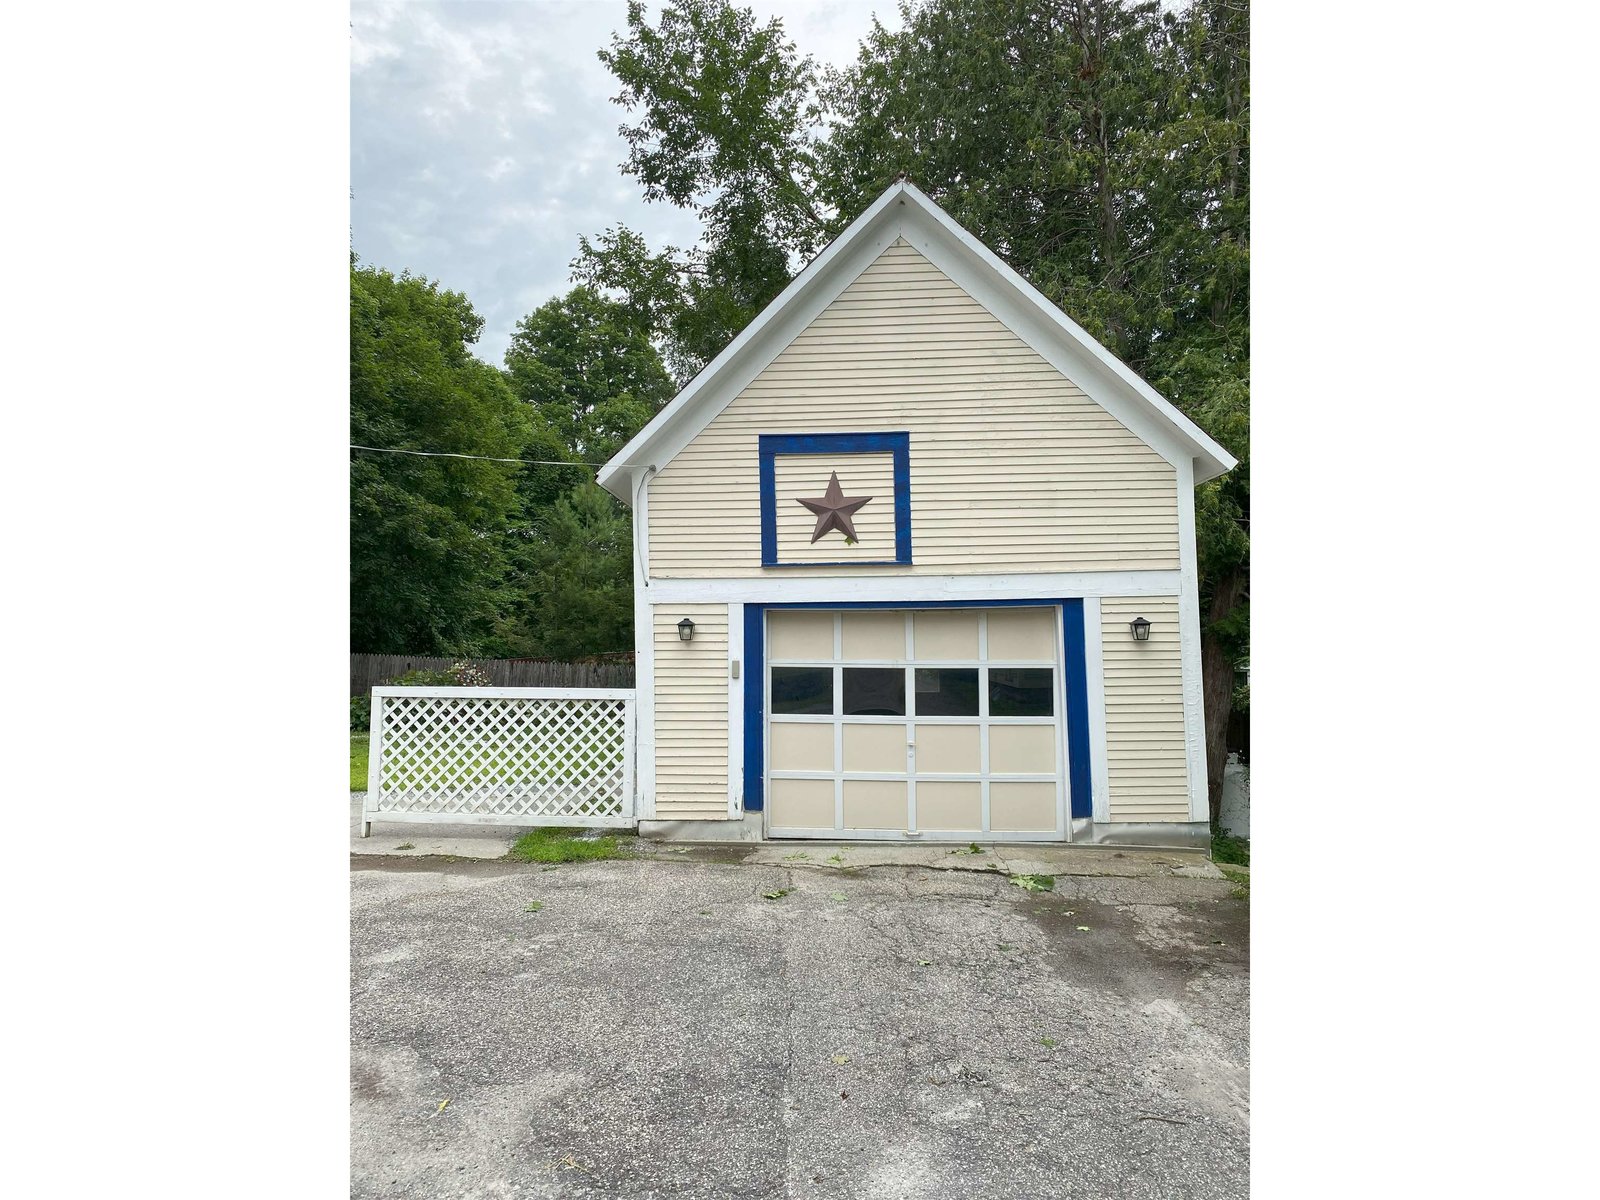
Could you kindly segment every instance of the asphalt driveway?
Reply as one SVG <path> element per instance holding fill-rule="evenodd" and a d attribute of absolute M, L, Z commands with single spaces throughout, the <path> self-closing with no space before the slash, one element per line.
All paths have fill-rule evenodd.
<path fill-rule="evenodd" d="M 999 875 L 888 866 L 843 873 L 775 863 L 720 862 L 699 854 L 548 867 L 492 862 L 362 859 L 352 873 L 352 1196 L 365 1197 L 1007 1197 L 1239 1197 L 1248 1190 L 1248 915 L 1226 882 L 1194 878 L 1060 877 L 1055 893 L 1027 893 Z"/>

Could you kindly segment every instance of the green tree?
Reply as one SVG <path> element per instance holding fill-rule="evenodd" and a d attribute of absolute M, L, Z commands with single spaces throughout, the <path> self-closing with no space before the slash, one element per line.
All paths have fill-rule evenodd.
<path fill-rule="evenodd" d="M 631 307 L 606 298 L 591 288 L 580 287 L 535 309 L 518 324 L 505 358 L 509 380 L 519 399 L 532 407 L 567 455 L 578 461 L 600 463 L 611 457 L 672 397 L 674 384 L 650 338 L 649 326 Z"/>
<path fill-rule="evenodd" d="M 529 458 L 571 461 L 574 468 L 528 464 L 519 479 L 524 519 L 510 545 L 509 600 L 496 627 L 495 649 L 504 654 L 573 657 L 625 649 L 631 644 L 632 574 L 628 510 L 599 487 L 574 481 L 592 473 L 592 464 L 604 462 L 641 429 L 671 396 L 675 386 L 650 338 L 648 321 L 635 306 L 608 299 L 591 288 L 582 286 L 537 308 L 519 323 L 506 356 L 507 378 L 532 417 L 536 442 Z"/>
<path fill-rule="evenodd" d="M 817 203 L 815 65 L 785 37 L 778 18 L 759 26 L 751 12 L 717 0 L 682 0 L 663 9 L 657 25 L 647 23 L 642 3 L 629 3 L 626 37 L 619 33 L 599 56 L 623 85 L 616 101 L 640 119 L 621 128 L 631 150 L 624 170 L 640 182 L 647 198 L 694 210 L 702 222 L 701 242 L 687 251 L 670 246 L 652 254 L 639 234 L 620 226 L 581 242 L 574 277 L 592 286 L 621 293 L 657 334 L 678 381 L 686 382 L 781 291 L 797 269 L 829 236 L 829 216 Z"/>
<path fill-rule="evenodd" d="M 558 499 L 539 522 L 536 536 L 530 537 L 519 554 L 517 598 L 508 608 L 502 637 L 520 653 L 568 659 L 633 648 L 632 549 L 629 514 L 611 495 L 592 482 L 583 482 Z"/>
<path fill-rule="evenodd" d="M 506 533 L 519 511 L 514 465 L 457 459 L 351 452 L 351 647 L 364 652 L 476 654 L 493 627 L 503 601 Z M 474 358 L 469 351 L 483 324 L 465 297 L 425 280 L 351 263 L 350 385 L 351 441 L 362 446 L 519 458 L 530 436 L 529 417 L 500 372 Z"/>

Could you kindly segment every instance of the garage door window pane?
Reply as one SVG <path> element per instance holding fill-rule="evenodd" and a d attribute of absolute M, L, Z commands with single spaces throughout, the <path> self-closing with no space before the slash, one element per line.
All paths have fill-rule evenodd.
<path fill-rule="evenodd" d="M 772 667 L 771 674 L 772 709 L 775 714 L 832 714 L 833 708 L 832 669 L 827 667 Z"/>
<path fill-rule="evenodd" d="M 924 716 L 979 716 L 978 670 L 974 668 L 918 668 L 915 673 L 916 712 Z"/>
<path fill-rule="evenodd" d="M 990 715 L 998 717 L 1029 717 L 1053 715 L 1053 671 L 1049 669 L 1013 669 L 991 669 L 989 673 L 989 695 Z"/>
<path fill-rule="evenodd" d="M 863 716 L 903 716 L 905 712 L 905 671 L 898 668 L 845 668 L 843 672 L 843 714 Z"/>

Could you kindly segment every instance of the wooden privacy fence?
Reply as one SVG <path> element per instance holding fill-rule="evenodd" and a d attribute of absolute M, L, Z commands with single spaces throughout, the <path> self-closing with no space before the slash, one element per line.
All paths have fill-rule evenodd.
<path fill-rule="evenodd" d="M 456 662 L 468 662 L 484 671 L 494 687 L 633 688 L 635 683 L 635 671 L 631 653 L 618 656 L 615 661 L 573 663 L 525 659 L 477 659 L 409 655 L 351 653 L 350 658 L 350 696 L 360 696 L 413 670 L 449 670 Z"/>
<path fill-rule="evenodd" d="M 373 690 L 368 785 L 363 812 L 362 837 L 369 836 L 372 821 L 469 823 L 502 825 L 627 826 L 634 820 L 633 771 L 635 692 L 622 689 L 525 689 L 482 687 L 380 687 Z"/>

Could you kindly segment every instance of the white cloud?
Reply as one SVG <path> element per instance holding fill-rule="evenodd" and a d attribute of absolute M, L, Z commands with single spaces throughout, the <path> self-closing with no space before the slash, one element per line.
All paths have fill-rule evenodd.
<path fill-rule="evenodd" d="M 611 100 L 618 86 L 595 56 L 626 23 L 626 0 L 587 3 L 551 0 L 410 0 L 355 0 L 351 12 L 353 247 L 367 263 L 429 276 L 469 296 L 486 322 L 477 351 L 485 360 L 499 363 L 516 322 L 535 306 L 566 290 L 579 238 L 622 222 L 642 232 L 652 246 L 693 244 L 698 230 L 693 216 L 663 204 L 645 205 L 636 184 L 617 169 L 628 151 L 616 129 L 627 117 Z M 851 61 L 876 9 L 888 25 L 898 21 L 894 3 L 859 4 L 840 0 L 749 0 L 761 21 L 778 14 L 801 51 L 840 66 Z"/>

